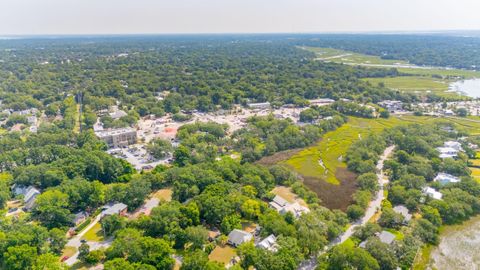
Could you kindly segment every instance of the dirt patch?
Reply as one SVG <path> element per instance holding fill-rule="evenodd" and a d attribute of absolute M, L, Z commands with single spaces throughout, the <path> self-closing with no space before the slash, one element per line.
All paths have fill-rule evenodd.
<path fill-rule="evenodd" d="M 336 168 L 336 178 L 340 181 L 340 185 L 331 184 L 322 179 L 311 177 L 302 177 L 305 185 L 317 194 L 322 201 L 322 205 L 328 208 L 333 209 L 339 209 L 345 211 L 348 206 L 352 203 L 352 196 L 356 189 L 356 175 L 345 168 Z"/>
<path fill-rule="evenodd" d="M 302 148 L 298 148 L 300 149 L 295 149 L 287 150 L 275 153 L 274 155 L 264 157 L 255 163 L 262 165 L 267 166 L 272 166 L 277 164 L 288 159 L 302 150 L 304 149 Z"/>

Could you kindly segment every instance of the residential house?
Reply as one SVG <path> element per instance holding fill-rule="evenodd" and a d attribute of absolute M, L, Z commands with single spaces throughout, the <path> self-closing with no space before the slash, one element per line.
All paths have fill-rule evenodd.
<path fill-rule="evenodd" d="M 430 187 L 425 187 L 423 190 L 423 194 L 434 199 L 441 200 L 443 196 L 443 194 L 434 189 Z"/>
<path fill-rule="evenodd" d="M 449 147 L 437 147 L 436 150 L 440 153 L 439 157 L 443 159 L 448 158 L 452 158 L 457 157 L 459 151 L 453 148 Z"/>
<path fill-rule="evenodd" d="M 377 237 L 378 237 L 381 242 L 386 244 L 389 245 L 395 240 L 395 235 L 387 231 L 382 231 L 381 233 L 377 233 L 376 236 Z M 359 247 L 362 248 L 366 248 L 366 244 L 368 243 L 368 239 L 359 244 Z"/>
<path fill-rule="evenodd" d="M 463 151 L 463 149 L 461 143 L 457 141 L 448 141 L 444 142 L 444 147 L 451 148 L 452 148 L 458 151 Z"/>
<path fill-rule="evenodd" d="M 300 203 L 296 202 L 291 203 L 286 200 L 282 197 L 278 195 L 276 195 L 273 200 L 269 203 L 270 207 L 274 208 L 275 209 L 281 214 L 285 214 L 289 212 L 293 214 L 295 218 L 296 218 L 300 217 L 303 213 L 307 213 L 310 212 L 310 208 L 301 205 Z"/>
<path fill-rule="evenodd" d="M 441 185 L 445 185 L 451 183 L 457 183 L 461 181 L 460 178 L 457 177 L 446 173 L 439 173 L 434 179 L 435 182 L 439 182 Z"/>
<path fill-rule="evenodd" d="M 278 248 L 277 241 L 277 237 L 276 239 L 275 235 L 272 234 L 267 237 L 259 242 L 256 246 L 259 248 L 261 248 L 274 252 L 276 252 Z"/>
<path fill-rule="evenodd" d="M 253 235 L 247 232 L 241 230 L 235 229 L 231 231 L 228 236 L 228 244 L 232 245 L 232 246 L 236 247 L 242 244 L 250 241 L 253 239 Z"/>
<path fill-rule="evenodd" d="M 123 215 L 121 216 L 126 215 L 128 206 L 122 203 L 112 203 L 103 207 L 103 211 L 101 212 L 101 216 L 102 218 L 109 215 L 115 215 L 113 214 Z"/>
<path fill-rule="evenodd" d="M 409 212 L 408 208 L 402 205 L 397 205 L 399 206 L 395 206 L 393 209 L 394 212 L 402 215 L 404 218 L 405 223 L 407 223 L 411 220 L 412 216 Z"/>
<path fill-rule="evenodd" d="M 27 211 L 32 209 L 35 203 L 36 199 L 36 197 L 40 194 L 41 194 L 39 190 L 32 186 L 27 186 L 29 187 L 15 185 L 13 188 L 14 195 L 17 196 L 23 195 L 24 206 L 23 208 Z"/>
<path fill-rule="evenodd" d="M 83 212 L 79 212 L 73 215 L 72 223 L 76 226 L 80 225 L 82 223 L 87 219 L 88 216 L 85 212 L 81 211 Z"/>
<path fill-rule="evenodd" d="M 384 108 L 390 112 L 393 113 L 400 111 L 403 111 L 403 104 L 401 101 L 391 100 L 385 100 L 380 102 L 379 101 L 378 105 Z"/>

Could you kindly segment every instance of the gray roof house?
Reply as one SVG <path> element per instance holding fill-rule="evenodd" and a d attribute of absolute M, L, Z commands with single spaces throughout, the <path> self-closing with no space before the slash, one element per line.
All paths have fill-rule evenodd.
<path fill-rule="evenodd" d="M 277 239 L 276 239 L 275 235 L 272 234 L 270 235 L 261 241 L 256 245 L 257 247 L 265 249 L 270 251 L 275 252 L 277 251 L 277 242 L 276 244 Z"/>
<path fill-rule="evenodd" d="M 29 187 L 15 185 L 13 188 L 13 192 L 15 196 L 18 196 L 23 195 L 23 200 L 25 204 L 24 208 L 25 210 L 29 210 L 33 208 L 36 198 L 39 194 L 41 194 L 39 190 L 32 186 L 27 186 Z"/>
<path fill-rule="evenodd" d="M 101 216 L 104 217 L 110 215 L 119 214 L 117 215 L 122 215 L 126 213 L 128 206 L 122 203 L 114 203 L 116 204 L 111 203 L 103 207 L 104 210 L 101 212 Z"/>
<path fill-rule="evenodd" d="M 411 220 L 412 216 L 409 212 L 409 211 L 406 207 L 402 205 L 397 205 L 399 206 L 395 206 L 393 209 L 394 212 L 400 214 L 404 217 L 404 221 L 408 223 Z"/>
<path fill-rule="evenodd" d="M 380 233 L 378 233 L 377 232 L 376 237 L 378 237 L 381 242 L 390 245 L 395 239 L 395 235 L 387 231 L 383 231 Z M 359 244 L 360 249 L 361 248 L 365 248 L 368 241 L 368 239 Z"/>
<path fill-rule="evenodd" d="M 246 242 L 248 242 L 252 240 L 253 238 L 252 234 L 249 233 L 241 230 L 235 229 L 231 231 L 228 236 L 228 244 L 232 245 L 232 246 L 236 247 Z"/>

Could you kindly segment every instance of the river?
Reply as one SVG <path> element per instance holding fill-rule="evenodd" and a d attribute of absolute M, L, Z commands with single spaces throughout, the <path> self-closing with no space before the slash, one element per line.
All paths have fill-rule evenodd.
<path fill-rule="evenodd" d="M 458 81 L 450 84 L 450 91 L 458 92 L 471 97 L 476 98 L 480 98 L 480 79 L 467 79 L 469 80 Z"/>
<path fill-rule="evenodd" d="M 440 244 L 432 251 L 431 256 L 430 269 L 446 270 L 457 269 L 461 269 L 476 270 L 480 269 L 480 216 L 478 216 L 460 225 L 449 226 L 443 230 L 440 236 Z"/>

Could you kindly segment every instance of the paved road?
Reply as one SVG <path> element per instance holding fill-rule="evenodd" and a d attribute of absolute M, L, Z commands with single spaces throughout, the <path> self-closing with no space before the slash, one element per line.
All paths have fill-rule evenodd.
<path fill-rule="evenodd" d="M 383 167 L 385 160 L 387 160 L 393 151 L 396 146 L 391 146 L 386 148 L 384 152 L 381 156 L 376 166 L 378 183 L 380 188 L 376 195 L 375 199 L 371 201 L 368 207 L 365 212 L 365 215 L 358 221 L 354 223 L 342 234 L 325 249 L 327 250 L 334 246 L 342 243 L 352 236 L 356 228 L 359 226 L 365 225 L 375 214 L 380 207 L 382 202 L 384 198 L 384 186 L 388 181 L 385 176 L 383 171 Z M 299 266 L 298 270 L 311 270 L 315 269 L 317 265 L 314 257 L 310 259 L 305 261 Z"/>
<path fill-rule="evenodd" d="M 67 242 L 66 246 L 69 247 L 74 247 L 77 249 L 80 247 L 81 243 L 81 239 L 86 232 L 88 231 L 100 221 L 102 215 L 98 215 L 88 226 L 75 236 Z M 65 261 L 65 262 L 68 266 L 72 266 L 77 260 L 78 254 L 78 250 L 75 254 Z"/>

